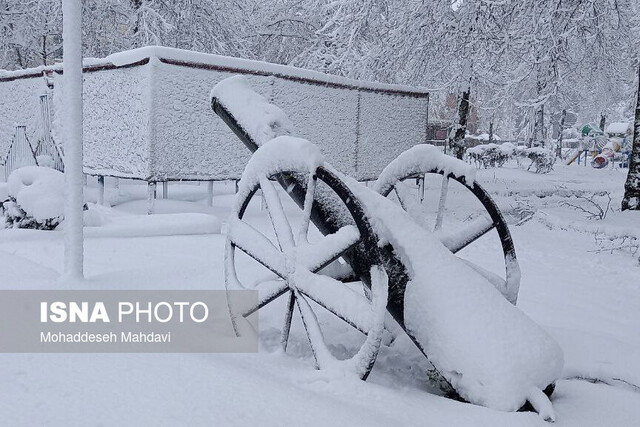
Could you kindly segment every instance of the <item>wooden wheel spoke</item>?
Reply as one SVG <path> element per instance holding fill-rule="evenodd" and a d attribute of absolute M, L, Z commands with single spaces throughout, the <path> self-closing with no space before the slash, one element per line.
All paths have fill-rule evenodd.
<path fill-rule="evenodd" d="M 482 216 L 472 221 L 467 225 L 449 234 L 437 233 L 439 239 L 452 253 L 456 253 L 464 248 L 494 228 L 496 226 L 488 216 Z"/>
<path fill-rule="evenodd" d="M 290 291 L 287 305 L 287 309 L 281 334 L 281 346 L 285 352 L 287 347 L 289 337 L 294 308 L 296 301 L 295 293 L 292 291 Z"/>
<path fill-rule="evenodd" d="M 273 281 L 267 289 L 260 289 L 260 295 L 258 303 L 256 306 L 250 308 L 242 313 L 242 317 L 247 317 L 276 299 L 281 296 L 285 294 L 289 288 L 287 283 L 282 281 Z"/>
<path fill-rule="evenodd" d="M 297 238 L 298 245 L 308 242 L 308 234 L 309 226 L 311 219 L 311 214 L 314 198 L 316 185 L 317 181 L 317 177 L 314 170 L 312 171 L 307 182 L 307 188 L 303 205 L 303 216 L 298 235 L 298 240 Z"/>
<path fill-rule="evenodd" d="M 443 220 L 448 190 L 449 179 L 447 175 L 442 175 L 442 183 L 441 190 L 438 207 L 434 231 L 437 231 L 441 229 Z"/>
<path fill-rule="evenodd" d="M 328 367 L 335 359 L 326 346 L 323 335 L 316 316 L 307 300 L 300 292 L 295 292 L 296 302 L 309 340 L 318 368 Z"/>
<path fill-rule="evenodd" d="M 272 242 L 261 233 L 253 227 L 240 219 L 233 219 L 230 224 L 228 237 L 232 243 L 252 258 L 282 278 L 286 278 L 286 271 L 284 258 L 279 250 L 274 246 Z"/>
<path fill-rule="evenodd" d="M 401 195 L 402 191 L 397 188 L 401 184 L 398 182 L 394 187 L 393 185 L 393 190 L 403 210 L 408 211 L 408 205 L 404 195 Z"/>
<path fill-rule="evenodd" d="M 296 286 L 298 291 L 353 327 L 365 334 L 371 329 L 371 303 L 365 296 L 348 287 L 341 282 L 326 276 L 315 275 L 310 272 L 296 272 Z"/>
<path fill-rule="evenodd" d="M 260 187 L 267 206 L 268 213 L 272 223 L 279 245 L 283 251 L 287 251 L 295 247 L 291 226 L 284 211 L 281 200 L 272 182 L 268 178 L 264 177 L 260 179 Z"/>
<path fill-rule="evenodd" d="M 323 237 L 319 242 L 312 244 L 299 247 L 297 253 L 299 262 L 312 272 L 317 272 L 341 256 L 346 251 L 355 245 L 360 240 L 360 234 L 356 227 L 351 225 L 342 227 L 336 232 Z"/>

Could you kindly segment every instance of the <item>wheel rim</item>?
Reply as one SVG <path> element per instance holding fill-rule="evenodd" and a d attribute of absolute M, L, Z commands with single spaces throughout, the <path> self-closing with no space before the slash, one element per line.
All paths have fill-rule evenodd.
<path fill-rule="evenodd" d="M 335 369 L 353 373 L 363 379 L 367 377 L 376 359 L 384 328 L 384 316 L 387 299 L 387 276 L 381 264 L 376 245 L 370 246 L 376 240 L 371 228 L 355 198 L 344 184 L 332 173 L 320 166 L 315 170 L 280 170 L 270 176 L 254 177 L 247 182 L 258 182 L 237 204 L 230 217 L 225 252 L 225 283 L 228 290 L 249 288 L 238 279 L 236 268 L 236 249 L 240 250 L 277 276 L 278 280 L 270 282 L 261 294 L 257 305 L 250 307 L 234 307 L 230 302 L 230 310 L 235 323 L 241 317 L 246 317 L 284 295 L 288 297 L 281 334 L 281 346 L 286 351 L 295 307 L 299 313 L 318 369 Z M 353 246 L 362 244 L 372 247 L 373 262 L 370 268 L 370 298 L 360 294 L 334 278 L 320 274 L 320 270 L 348 253 Z M 323 308 L 366 335 L 365 341 L 354 356 L 345 360 L 336 359 L 327 348 L 318 319 L 309 301 Z M 314 217 L 317 197 L 326 197 L 327 189 L 331 190 L 353 219 L 353 225 L 342 226 L 332 233 L 328 233 L 314 243 L 309 243 L 309 226 Z M 259 189 L 262 193 L 270 222 L 275 234 L 275 242 L 243 220 L 247 208 Z M 279 181 L 289 193 L 296 192 L 302 196 L 302 221 L 295 231 L 284 209 L 274 181 Z M 318 182 L 324 183 L 318 190 Z"/>

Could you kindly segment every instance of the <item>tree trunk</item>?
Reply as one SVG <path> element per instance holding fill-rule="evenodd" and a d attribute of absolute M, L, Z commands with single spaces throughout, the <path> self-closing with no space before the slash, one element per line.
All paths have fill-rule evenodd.
<path fill-rule="evenodd" d="M 41 52 L 42 58 L 42 63 L 45 67 L 47 64 L 47 52 L 46 48 L 47 44 L 47 37 L 48 36 L 44 35 L 42 37 L 42 54 Z"/>
<path fill-rule="evenodd" d="M 470 86 L 462 94 L 458 111 L 458 122 L 453 137 L 449 136 L 449 145 L 455 157 L 462 160 L 465 150 L 464 142 L 466 134 L 467 122 L 469 110 Z"/>
<path fill-rule="evenodd" d="M 16 57 L 16 62 L 18 65 L 18 66 L 20 69 L 24 69 L 25 67 L 22 55 L 20 49 L 16 45 L 15 49 Z"/>
<path fill-rule="evenodd" d="M 633 140 L 629 165 L 629 169 L 627 179 L 625 185 L 625 191 L 622 203 L 622 210 L 640 210 L 640 65 L 638 71 L 638 83 L 637 98 L 635 114 Z"/>
<path fill-rule="evenodd" d="M 563 109 L 561 115 L 560 123 L 559 128 L 559 135 L 557 143 L 556 152 L 556 157 L 561 158 L 562 154 L 563 132 L 565 123 L 566 115 L 566 109 Z"/>
<path fill-rule="evenodd" d="M 544 147 L 543 125 L 544 117 L 544 105 L 541 105 L 536 112 L 535 116 L 533 138 L 533 146 L 540 146 Z"/>
<path fill-rule="evenodd" d="M 599 124 L 600 129 L 604 132 L 605 128 L 606 120 L 606 116 L 603 114 L 601 114 L 601 116 Z"/>
<path fill-rule="evenodd" d="M 488 141 L 489 143 L 493 143 L 493 122 L 490 122 L 489 127 L 489 137 Z"/>
<path fill-rule="evenodd" d="M 134 35 L 135 35 L 139 32 L 140 22 L 139 9 L 141 8 L 142 4 L 142 0 L 131 0 L 131 4 L 134 9 L 134 13 L 136 14 L 135 22 L 133 30 L 132 30 Z"/>

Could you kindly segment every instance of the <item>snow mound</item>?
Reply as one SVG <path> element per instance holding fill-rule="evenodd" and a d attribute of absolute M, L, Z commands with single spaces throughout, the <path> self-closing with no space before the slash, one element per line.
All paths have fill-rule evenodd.
<path fill-rule="evenodd" d="M 422 346 L 431 361 L 460 394 L 468 401 L 499 410 L 514 411 L 520 408 L 528 399 L 544 418 L 553 419 L 553 412 L 541 391 L 560 377 L 563 365 L 563 353 L 560 347 L 548 334 L 517 308 L 508 302 L 492 284 L 444 247 L 434 234 L 428 232 L 417 224 L 399 207 L 384 197 L 372 192 L 353 180 L 345 178 L 351 189 L 362 202 L 373 227 L 382 241 L 389 241 L 407 269 L 410 279 L 407 285 L 404 301 L 406 328 Z"/>
<path fill-rule="evenodd" d="M 437 147 L 430 145 L 417 145 L 403 152 L 384 169 L 375 183 L 373 188 L 375 192 L 383 193 L 392 185 L 394 185 L 398 180 L 414 174 L 426 172 L 431 170 L 442 172 L 446 175 L 452 173 L 459 177 L 464 176 L 467 184 L 472 185 L 475 180 L 475 169 L 466 163 L 460 160 L 442 153 Z"/>
<path fill-rule="evenodd" d="M 245 131 L 260 145 L 278 136 L 291 134 L 293 128 L 292 124 L 284 112 L 277 106 L 269 103 L 263 96 L 252 90 L 245 76 L 239 75 L 222 80 L 214 87 L 210 95 L 211 99 L 217 99 L 236 119 Z"/>
<path fill-rule="evenodd" d="M 15 199 L 20 208 L 29 216 L 40 222 L 55 218 L 62 218 L 64 214 L 64 175 L 57 170 L 45 167 L 31 166 L 18 169 L 12 172 L 8 179 L 8 195 Z"/>
<path fill-rule="evenodd" d="M 0 264 L 2 267 L 2 290 L 19 289 L 29 288 L 35 285 L 34 289 L 43 289 L 43 284 L 51 284 L 59 275 L 56 271 L 24 257 L 1 250 L 0 251 Z"/>

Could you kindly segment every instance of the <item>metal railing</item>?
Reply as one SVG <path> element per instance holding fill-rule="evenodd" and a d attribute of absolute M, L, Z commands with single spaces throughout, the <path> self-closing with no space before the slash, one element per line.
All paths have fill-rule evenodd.
<path fill-rule="evenodd" d="M 40 96 L 41 116 L 43 127 L 43 134 L 36 147 L 35 152 L 35 156 L 37 161 L 40 166 L 47 166 L 55 169 L 61 172 L 64 172 L 64 164 L 63 153 L 53 139 L 51 133 L 51 118 L 49 104 L 49 96 L 46 94 Z M 46 162 L 50 164 L 44 164 L 44 156 L 51 158 Z"/>
<path fill-rule="evenodd" d="M 21 167 L 28 166 L 36 166 L 37 162 L 35 154 L 26 134 L 26 126 L 20 125 L 16 127 L 16 131 L 14 135 L 7 155 L 4 162 L 5 181 L 8 180 L 9 175 L 15 170 Z"/>

